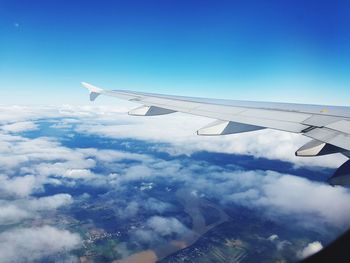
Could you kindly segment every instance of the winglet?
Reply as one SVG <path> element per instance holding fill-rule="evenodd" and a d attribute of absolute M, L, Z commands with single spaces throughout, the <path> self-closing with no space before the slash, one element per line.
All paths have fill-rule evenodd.
<path fill-rule="evenodd" d="M 94 101 L 103 91 L 103 89 L 96 87 L 90 84 L 85 82 L 81 82 L 82 86 L 89 90 L 90 96 L 90 101 Z"/>

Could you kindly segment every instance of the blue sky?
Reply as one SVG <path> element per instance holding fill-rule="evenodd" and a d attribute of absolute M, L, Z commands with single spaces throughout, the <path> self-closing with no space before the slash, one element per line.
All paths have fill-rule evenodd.
<path fill-rule="evenodd" d="M 2 104 L 66 104 L 70 103 L 81 104 L 88 103 L 86 93 L 80 86 L 80 81 L 86 81 L 109 89 L 131 89 L 143 91 L 206 97 L 348 105 L 350 97 L 350 3 L 343 1 L 178 1 L 163 0 L 157 1 L 30 1 L 2 0 L 0 6 L 0 79 Z M 121 103 L 116 101 L 103 98 L 96 103 Z"/>

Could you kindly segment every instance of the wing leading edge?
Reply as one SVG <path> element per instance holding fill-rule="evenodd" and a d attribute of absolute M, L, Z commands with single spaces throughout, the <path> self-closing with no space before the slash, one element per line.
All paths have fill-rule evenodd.
<path fill-rule="evenodd" d="M 129 112 L 130 115 L 145 116 L 151 116 L 169 114 L 175 112 L 180 112 L 217 119 L 216 121 L 196 131 L 198 135 L 222 135 L 246 132 L 267 128 L 301 134 L 306 136 L 312 138 L 312 141 L 306 144 L 296 151 L 296 156 L 317 156 L 335 153 L 341 153 L 350 158 L 350 107 L 311 105 L 285 103 L 263 102 L 210 99 L 188 97 L 167 95 L 121 90 L 105 90 L 83 82 L 82 85 L 90 91 L 90 100 L 93 101 L 100 95 L 110 96 L 141 104 L 142 106 Z M 343 171 L 339 176 L 339 170 L 330 179 L 330 184 L 350 184 L 350 170 Z M 333 177 L 336 176 L 336 181 Z"/>

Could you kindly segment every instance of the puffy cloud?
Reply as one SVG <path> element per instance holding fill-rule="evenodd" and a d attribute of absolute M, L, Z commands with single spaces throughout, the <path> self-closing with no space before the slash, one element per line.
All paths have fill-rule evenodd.
<path fill-rule="evenodd" d="M 45 211 L 54 210 L 62 206 L 70 205 L 73 201 L 72 196 L 68 194 L 58 194 L 39 198 L 31 198 L 12 200 L 0 200 L 0 225 L 8 225 L 18 223 L 25 219 L 32 218 L 39 215 L 40 212 Z"/>
<path fill-rule="evenodd" d="M 164 242 L 168 237 L 173 236 L 179 237 L 184 234 L 193 233 L 177 219 L 173 217 L 169 217 L 153 216 L 146 221 L 145 225 L 141 228 L 136 230 L 132 232 L 132 239 L 134 239 L 138 242 L 140 242 L 148 246 L 151 244 L 160 244 Z"/>
<path fill-rule="evenodd" d="M 77 121 L 73 118 L 93 118 L 101 115 L 107 117 L 112 116 L 118 113 L 127 112 L 127 108 L 116 106 L 99 106 L 95 105 L 81 106 L 61 105 L 53 106 L 24 106 L 14 105 L 10 106 L 6 105 L 0 105 L 0 124 L 6 124 L 18 122 L 31 121 L 50 118 L 56 118 L 61 117 L 65 123 L 74 123 Z"/>
<path fill-rule="evenodd" d="M 43 137 L 31 139 L 13 135 L 0 133 L 0 161 L 2 165 L 0 172 L 4 173 L 0 175 L 0 188 L 2 191 L 2 195 L 28 196 L 37 190 L 41 190 L 44 184 L 52 183 L 56 184 L 60 182 L 51 177 L 74 179 L 92 180 L 95 176 L 93 170 L 98 162 L 102 165 L 107 165 L 112 164 L 117 168 L 121 169 L 123 166 L 117 167 L 118 163 L 122 164 L 123 160 L 128 159 L 140 162 L 152 160 L 151 158 L 145 155 L 109 150 L 100 150 L 91 148 L 81 149 L 74 149 L 62 146 L 58 141 L 52 138 Z M 135 178 L 148 176 L 151 174 L 146 167 L 142 172 L 142 167 L 132 166 L 126 171 L 125 180 Z"/>
<path fill-rule="evenodd" d="M 322 244 L 318 241 L 314 241 L 316 242 L 309 243 L 307 246 L 297 253 L 297 256 L 301 259 L 303 259 L 312 255 L 318 252 L 323 248 Z"/>
<path fill-rule="evenodd" d="M 93 173 L 88 169 L 68 169 L 67 171 L 66 169 L 65 176 L 66 176 L 70 178 L 75 178 L 75 179 L 79 178 L 83 178 L 92 177 L 93 175 Z"/>
<path fill-rule="evenodd" d="M 50 226 L 42 226 L 44 227 L 26 228 L 19 228 L 7 231 L 0 234 L 0 248 L 1 262 L 5 263 L 9 262 L 26 262 L 38 260 L 51 256 L 56 257 L 59 253 L 63 256 L 73 249 L 78 248 L 82 242 L 79 235 L 65 230 L 61 230 Z"/>
<path fill-rule="evenodd" d="M 19 136 L 15 136 L 6 134 L 0 134 L 0 140 L 4 143 L 3 147 L 0 147 L 0 161 L 2 164 L 1 170 L 6 170 L 8 174 L 14 173 L 14 168 L 17 168 L 21 166 L 25 166 L 30 163 L 34 163 L 69 159 L 73 161 L 79 161 L 79 156 L 81 160 L 82 155 L 80 156 L 72 150 L 68 148 L 61 146 L 56 140 L 48 138 L 38 138 L 30 139 Z"/>
<path fill-rule="evenodd" d="M 57 140 L 46 138 L 29 139 L 18 136 L 0 133 L 0 136 L 5 144 L 0 148 L 0 160 L 12 160 L 5 163 L 2 169 L 6 169 L 7 175 L 0 176 L 0 188 L 4 194 L 20 197 L 29 196 L 33 191 L 41 190 L 44 184 L 48 183 L 61 184 L 65 178 L 86 180 L 92 185 L 107 185 L 113 187 L 130 181 L 145 180 L 153 180 L 157 177 L 165 176 L 169 179 L 181 182 L 185 182 L 203 193 L 217 197 L 225 202 L 233 202 L 256 208 L 264 208 L 265 213 L 284 215 L 291 215 L 295 217 L 316 214 L 326 223 L 340 227 L 347 226 L 350 218 L 349 210 L 350 196 L 346 189 L 338 187 L 334 188 L 326 185 L 289 175 L 284 175 L 268 171 L 241 171 L 241 167 L 237 167 L 232 171 L 228 171 L 224 168 L 194 161 L 184 164 L 179 160 L 173 160 L 165 161 L 142 154 L 129 153 L 112 150 L 82 149 L 75 149 L 64 147 Z M 102 176 L 95 175 L 92 171 L 98 163 L 106 168 L 112 167 L 113 174 Z M 130 165 L 124 165 L 122 161 L 126 159 L 138 161 Z M 202 174 L 200 177 L 193 176 L 198 172 Z M 220 187 L 211 187 L 214 183 Z M 183 144 L 190 145 L 191 143 L 183 142 Z M 203 169 L 207 172 L 202 173 Z"/>
<path fill-rule="evenodd" d="M 270 236 L 267 238 L 267 239 L 272 242 L 275 241 L 279 239 L 278 235 L 274 234 Z"/>
<path fill-rule="evenodd" d="M 92 186 L 109 185 L 114 179 L 116 183 L 131 181 L 151 176 L 152 169 L 141 164 L 138 166 L 134 164 L 131 166 L 122 164 L 124 160 L 133 160 L 139 163 L 147 162 L 148 163 L 155 162 L 152 158 L 146 155 L 123 152 L 112 150 L 101 150 L 90 148 L 81 149 L 64 147 L 60 142 L 55 139 L 46 137 L 35 138 L 31 139 L 9 133 L 0 132 L 0 161 L 2 165 L 0 169 L 0 197 L 5 200 L 0 200 L 0 224 L 10 225 L 21 222 L 26 219 L 39 218 L 44 214 L 41 211 L 53 210 L 62 206 L 71 204 L 73 200 L 71 196 L 66 194 L 61 194 L 39 198 L 32 198 L 31 195 L 38 191 L 44 191 L 46 184 L 65 184 L 68 186 L 74 186 L 69 182 L 76 180 L 84 180 Z M 117 176 L 97 176 L 92 170 L 98 164 L 107 168 L 113 167 L 113 171 L 121 171 Z M 131 205 L 124 211 L 130 214 L 136 214 L 138 203 L 133 208 Z M 69 123 L 76 123 L 72 120 L 68 120 Z"/>
<path fill-rule="evenodd" d="M 26 121 L 32 120 L 36 120 L 40 118 L 57 116 L 58 115 L 53 113 L 58 111 L 48 107 L 42 107 L 20 106 L 16 105 L 8 106 L 0 105 L 0 123 L 6 124 L 11 123 Z"/>
<path fill-rule="evenodd" d="M 234 166 L 227 168 L 217 166 L 204 162 L 194 161 L 183 163 L 180 159 L 170 160 L 163 160 L 155 158 L 137 156 L 137 160 L 142 160 L 141 164 L 134 164 L 130 166 L 121 167 L 117 174 L 112 174 L 95 178 L 100 184 L 104 179 L 108 185 L 112 187 L 126 185 L 131 181 L 150 182 L 156 182 L 156 177 L 166 177 L 168 182 L 184 183 L 189 186 L 200 195 L 220 200 L 225 205 L 239 204 L 262 212 L 265 216 L 275 220 L 284 220 L 291 218 L 301 226 L 308 228 L 316 228 L 325 225 L 343 229 L 349 226 L 350 218 L 350 193 L 348 189 L 340 187 L 332 187 L 324 183 L 314 182 L 307 179 L 291 175 L 268 171 L 251 170 L 246 172 L 240 167 Z M 171 205 L 153 200 L 144 200 L 140 201 L 135 197 L 128 208 L 123 211 L 125 216 L 137 213 L 140 208 L 155 211 L 159 213 L 171 209 Z"/>
<path fill-rule="evenodd" d="M 24 219 L 31 217 L 31 213 L 15 205 L 11 204 L 0 204 L 0 225 L 4 225 L 17 223 L 23 220 Z"/>
<path fill-rule="evenodd" d="M 50 176 L 65 177 L 75 179 L 79 179 L 83 178 L 87 179 L 93 176 L 93 173 L 87 168 L 91 168 L 95 167 L 96 163 L 93 159 L 86 159 L 82 156 L 78 157 L 79 153 L 72 151 L 71 155 L 66 157 L 64 161 L 51 163 L 49 162 L 45 162 L 30 166 L 22 169 L 23 172 L 35 173 L 46 177 Z"/>
<path fill-rule="evenodd" d="M 146 165 L 135 165 L 126 169 L 124 176 L 123 174 L 122 180 L 126 180 L 130 181 L 131 180 L 135 180 L 144 179 L 151 176 L 152 174 L 152 169 Z"/>
<path fill-rule="evenodd" d="M 266 239 L 268 240 L 276 245 L 277 250 L 282 250 L 288 245 L 292 245 L 292 243 L 286 240 L 280 240 L 278 235 L 274 234 L 270 236 Z"/>
<path fill-rule="evenodd" d="M 123 152 L 115 150 L 98 149 L 92 148 L 86 148 L 82 149 L 76 149 L 81 153 L 86 157 L 94 158 L 99 161 L 108 163 L 121 161 L 129 159 L 131 160 L 140 161 L 152 161 L 152 158 L 144 154 L 140 154 L 128 152 Z"/>
<path fill-rule="evenodd" d="M 173 234 L 182 234 L 189 230 L 178 220 L 176 218 L 172 218 L 172 217 L 168 218 L 157 216 L 153 216 L 147 221 L 146 225 L 154 231 L 159 235 L 161 236 L 165 236 Z"/>
<path fill-rule="evenodd" d="M 38 186 L 37 181 L 38 183 L 38 178 L 33 175 L 29 175 L 21 176 L 10 178 L 8 176 L 4 175 L 0 175 L 0 189 L 2 190 L 2 194 L 0 194 L 1 195 L 8 195 L 13 196 L 11 195 L 22 197 L 27 196 L 32 193 L 33 190 L 38 188 L 41 186 Z"/>
<path fill-rule="evenodd" d="M 26 121 L 24 122 L 18 122 L 5 125 L 1 126 L 1 128 L 3 131 L 15 133 L 18 132 L 22 132 L 36 130 L 38 129 L 38 127 L 34 122 Z"/>
<path fill-rule="evenodd" d="M 306 215 L 310 216 L 317 215 L 327 222 L 342 227 L 349 227 L 350 209 L 350 196 L 349 191 L 343 188 L 335 188 L 319 183 L 310 181 L 306 179 L 294 176 L 284 175 L 267 179 L 270 175 L 268 174 L 264 183 L 260 188 L 262 196 L 255 202 L 268 208 L 271 210 L 278 208 L 280 213 L 291 214 L 295 213 L 302 217 Z"/>
<path fill-rule="evenodd" d="M 283 220 L 289 217 L 295 219 L 295 223 L 309 228 L 316 227 L 316 223 L 321 224 L 325 223 L 343 229 L 349 227 L 350 213 L 350 193 L 348 189 L 340 187 L 332 187 L 328 185 L 292 175 L 282 174 L 271 171 L 241 171 L 237 170 L 232 172 L 221 171 L 212 173 L 206 177 L 193 181 L 192 185 L 207 195 L 218 197 L 225 203 L 234 203 L 246 206 L 251 208 L 258 209 L 267 216 L 277 219 L 282 216 L 286 216 Z M 215 181 L 216 188 L 211 187 Z"/>
<path fill-rule="evenodd" d="M 24 176 L 28 176 L 27 180 L 33 175 L 40 176 L 44 178 L 52 176 L 61 177 L 67 177 L 73 179 L 88 179 L 94 175 L 91 170 L 95 167 L 97 162 L 104 163 L 115 163 L 120 162 L 126 159 L 134 160 L 139 162 L 152 160 L 146 155 L 137 154 L 111 150 L 100 150 L 91 148 L 79 149 L 70 148 L 62 146 L 58 141 L 52 138 L 41 137 L 41 138 L 30 139 L 19 136 L 4 134 L 0 134 L 0 161 L 2 164 L 1 170 L 8 175 L 3 176 L 2 180 L 15 180 L 19 175 Z M 128 177 L 136 176 L 140 168 L 132 166 L 128 172 Z M 143 177 L 149 175 L 145 169 Z"/>
<path fill-rule="evenodd" d="M 35 191 L 42 190 L 44 184 L 53 183 L 58 182 L 52 179 L 53 176 L 74 179 L 89 179 L 93 174 L 90 169 L 96 166 L 96 161 L 91 158 L 88 158 L 86 153 L 80 151 L 80 149 L 71 149 L 63 146 L 56 140 L 48 138 L 40 138 L 30 139 L 19 136 L 0 134 L 0 138 L 3 144 L 0 148 L 0 159 L 1 167 L 0 182 L 1 196 L 8 195 L 14 195 L 23 197 L 31 194 Z"/>
<path fill-rule="evenodd" d="M 173 207 L 171 204 L 167 203 L 164 202 L 154 198 L 149 198 L 142 203 L 143 207 L 149 211 L 154 211 L 161 214 L 167 211 L 170 211 Z"/>
<path fill-rule="evenodd" d="M 32 210 L 40 211 L 43 210 L 49 210 L 56 209 L 59 207 L 71 204 L 73 201 L 72 196 L 68 194 L 58 194 L 50 196 L 49 196 L 33 199 L 28 200 L 26 203 L 26 207 Z"/>
<path fill-rule="evenodd" d="M 138 192 L 139 196 L 135 193 L 133 198 L 132 201 L 124 201 L 126 202 L 124 206 L 118 209 L 118 216 L 124 219 L 129 219 L 135 217 L 140 211 L 149 213 L 154 214 L 154 213 L 158 214 L 162 214 L 171 211 L 175 208 L 170 204 L 159 200 L 155 198 L 151 197 L 146 199 L 141 193 L 142 192 Z"/>
<path fill-rule="evenodd" d="M 169 184 L 175 184 L 182 183 L 189 186 L 201 196 L 218 200 L 224 205 L 238 204 L 259 211 L 268 218 L 279 221 L 292 220 L 301 227 L 312 229 L 329 229 L 330 226 L 342 231 L 349 226 L 350 218 L 350 191 L 342 187 L 332 187 L 324 183 L 317 182 L 296 176 L 269 171 L 250 170 L 246 171 L 239 167 L 233 167 L 225 168 L 202 162 L 193 161 L 184 163 L 179 159 L 165 161 L 157 158 L 152 161 L 145 161 L 141 166 L 147 168 L 150 175 L 146 177 L 141 176 L 127 176 L 128 167 L 123 168 L 120 174 L 113 176 L 119 185 L 126 184 L 131 180 L 155 182 L 157 177 L 166 177 Z M 144 200 L 140 202 L 134 199 L 142 205 L 142 209 L 150 209 L 159 208 L 159 214 L 172 208 L 170 204 L 152 204 L 151 200 Z"/>

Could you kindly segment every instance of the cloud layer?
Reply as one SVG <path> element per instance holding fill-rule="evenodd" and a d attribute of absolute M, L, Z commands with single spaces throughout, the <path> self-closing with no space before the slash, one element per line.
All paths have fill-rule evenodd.
<path fill-rule="evenodd" d="M 49 118 L 64 118 L 52 125 L 58 128 L 67 129 L 73 128 L 81 133 L 113 138 L 131 138 L 155 142 L 170 143 L 169 147 L 163 145 L 158 149 L 175 155 L 182 154 L 191 154 L 197 151 L 206 151 L 250 155 L 254 156 L 287 161 L 299 165 L 337 168 L 347 159 L 343 155 L 337 155 L 313 158 L 302 158 L 294 156 L 294 152 L 309 140 L 303 136 L 284 132 L 269 130 L 269 129 L 248 133 L 233 135 L 213 137 L 203 137 L 195 135 L 195 131 L 209 123 L 212 119 L 178 113 L 163 116 L 147 117 L 135 117 L 124 114 L 129 110 L 123 107 L 71 106 L 66 105 L 59 107 L 41 107 L 33 108 L 14 106 L 10 107 L 2 106 L 3 112 L 0 117 L 0 121 L 5 128 L 23 131 L 32 129 L 37 128 L 34 120 Z"/>
<path fill-rule="evenodd" d="M 78 248 L 81 243 L 79 235 L 71 233 L 65 230 L 60 230 L 56 228 L 48 226 L 43 227 L 27 228 L 19 228 L 1 233 L 0 236 L 0 248 L 1 262 L 7 263 L 8 262 L 29 262 L 47 257 L 51 257 L 56 258 L 60 253 L 60 260 L 68 250 L 69 251 L 75 248 Z"/>
<path fill-rule="evenodd" d="M 278 159 L 290 162 L 297 166 L 314 166 L 330 168 L 338 166 L 343 160 L 337 156 L 309 159 L 302 159 L 294 157 L 294 151 L 308 139 L 286 133 L 266 130 L 248 134 L 220 137 L 197 137 L 193 132 L 211 120 L 203 118 L 191 117 L 179 114 L 156 118 L 133 118 L 120 114 L 123 109 L 115 108 L 73 107 L 65 106 L 61 108 L 47 107 L 38 110 L 19 107 L 1 108 L 5 111 L 0 116 L 0 211 L 0 225 L 7 228 L 0 235 L 0 252 L 6 262 L 23 262 L 36 260 L 60 254 L 70 258 L 69 252 L 81 246 L 84 242 L 78 234 L 53 225 L 52 221 L 45 221 L 47 214 L 59 214 L 60 209 L 66 209 L 83 199 L 89 200 L 89 192 L 77 197 L 67 193 L 47 193 L 45 188 L 61 186 L 67 189 L 75 189 L 82 185 L 98 189 L 103 188 L 106 192 L 100 196 L 102 202 L 108 202 L 113 204 L 115 216 L 122 222 L 136 217 L 141 214 L 147 215 L 142 225 L 132 229 L 129 234 L 140 243 L 149 244 L 156 241 L 161 242 L 170 236 L 175 236 L 190 232 L 185 223 L 167 213 L 176 211 L 176 207 L 166 201 L 147 196 L 147 192 L 156 187 L 159 181 L 164 180 L 170 185 L 180 185 L 192 189 L 199 196 L 218 201 L 223 208 L 237 205 L 257 211 L 263 217 L 276 222 L 292 221 L 295 226 L 309 230 L 336 229 L 339 233 L 350 226 L 350 191 L 341 187 L 331 187 L 326 184 L 313 181 L 290 174 L 280 173 L 274 171 L 248 170 L 235 164 L 219 166 L 204 161 L 191 159 L 191 154 L 201 151 L 219 152 L 249 155 L 271 159 Z M 42 123 L 73 138 L 78 134 L 101 137 L 105 140 L 130 138 L 140 140 L 153 150 L 170 154 L 172 158 L 163 158 L 147 152 L 136 154 L 134 149 L 126 147 L 126 151 L 88 147 L 64 145 L 67 138 L 38 136 L 26 137 L 24 132 L 40 130 Z M 297 253 L 299 257 L 305 257 L 320 248 L 320 243 L 313 242 Z M 120 195 L 132 186 L 133 196 Z M 278 245 L 283 246 L 289 241 L 279 241 Z M 27 243 L 32 237 L 36 235 L 36 241 Z M 185 158 L 176 158 L 183 154 L 189 156 Z M 277 242 L 275 237 L 271 237 L 271 242 Z"/>

